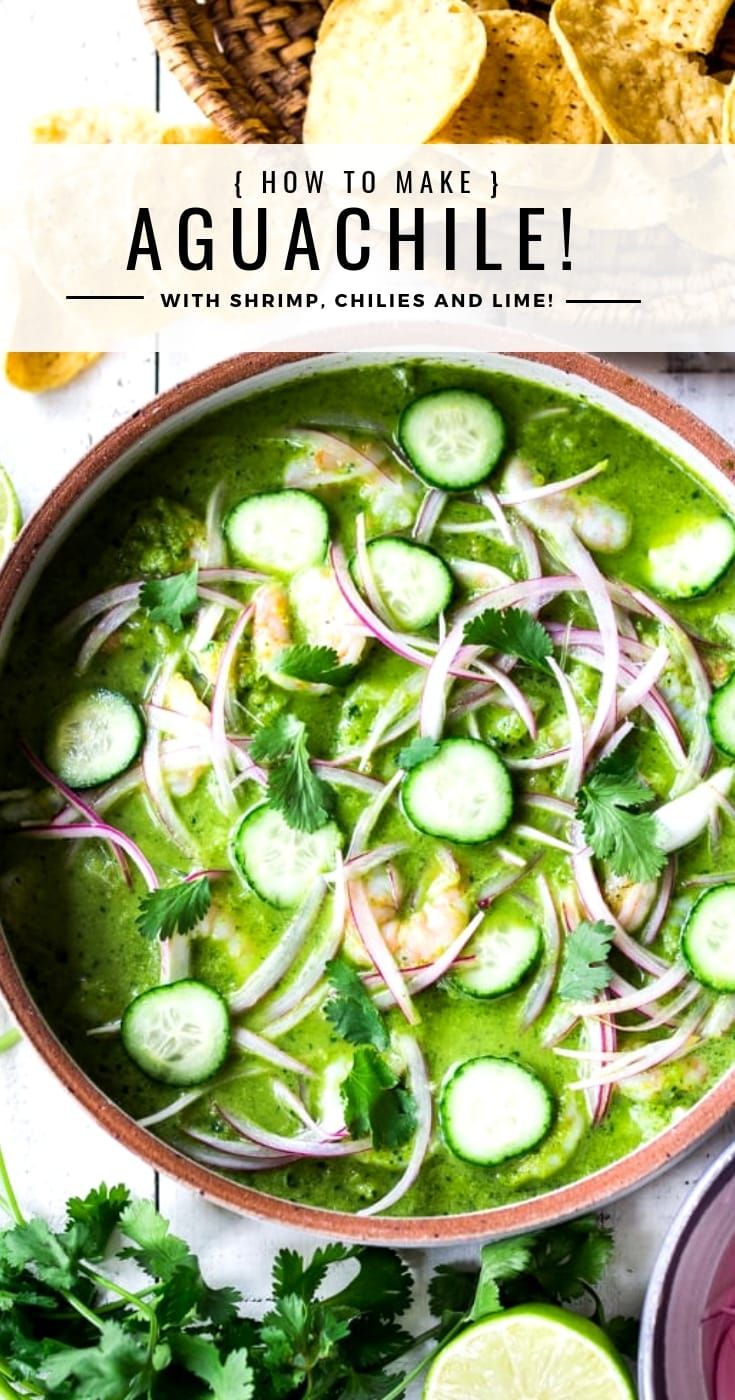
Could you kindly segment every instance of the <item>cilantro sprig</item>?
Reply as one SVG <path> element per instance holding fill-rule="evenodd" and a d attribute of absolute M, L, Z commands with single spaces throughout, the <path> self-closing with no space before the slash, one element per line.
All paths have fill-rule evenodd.
<path fill-rule="evenodd" d="M 268 764 L 268 799 L 292 829 L 310 833 L 316 831 L 328 821 L 333 808 L 332 790 L 313 771 L 310 765 L 306 725 L 292 714 L 282 714 L 259 730 L 254 737 L 250 751 L 255 762 Z"/>
<path fill-rule="evenodd" d="M 140 901 L 137 925 L 140 933 L 149 940 L 166 940 L 177 934 L 187 934 L 203 920 L 211 905 L 212 893 L 210 876 L 204 873 L 172 885 L 151 891 Z"/>
<path fill-rule="evenodd" d="M 196 562 L 189 570 L 164 578 L 149 579 L 142 584 L 139 595 L 140 605 L 147 610 L 152 621 L 167 624 L 175 633 L 184 629 L 184 620 L 194 613 L 198 606 L 198 566 Z"/>
<path fill-rule="evenodd" d="M 397 762 L 399 768 L 409 771 L 436 755 L 439 750 L 439 744 L 430 737 L 425 736 L 413 739 L 408 746 L 399 751 Z"/>
<path fill-rule="evenodd" d="M 562 1000 L 591 1001 L 609 985 L 613 974 L 608 962 L 615 930 L 605 922 L 581 921 L 566 939 L 562 964 L 557 991 Z"/>
<path fill-rule="evenodd" d="M 412 1276 L 393 1250 L 329 1243 L 306 1260 L 293 1250 L 283 1249 L 274 1263 L 270 1305 L 263 1318 L 246 1315 L 240 1293 L 233 1287 L 212 1288 L 204 1278 L 197 1258 L 150 1201 L 132 1201 L 125 1186 L 102 1187 L 68 1201 L 66 1219 L 56 1231 L 42 1218 L 26 1219 L 16 1199 L 0 1153 L 0 1191 L 13 1215 L 7 1228 L 0 1230 L 0 1387 L 7 1397 L 41 1394 L 66 1400 L 130 1400 L 137 1395 L 156 1400 L 190 1396 L 207 1400 L 399 1400 L 440 1348 L 467 1324 L 522 1302 L 543 1301 L 562 1304 L 588 1297 L 595 1321 L 631 1355 L 636 1342 L 632 1319 L 606 1318 L 596 1290 L 612 1249 L 612 1235 L 592 1218 L 484 1246 L 479 1269 L 468 1271 L 447 1264 L 436 1270 L 428 1294 L 434 1322 L 422 1336 L 413 1336 L 401 1322 L 412 1302 Z M 119 1283 L 119 1261 L 131 1260 L 144 1275 L 141 1285 Z M 334 1267 L 348 1263 L 355 1269 L 347 1284 L 333 1276 Z M 405 1373 L 395 1367 L 420 1345 L 419 1359 Z"/>
<path fill-rule="evenodd" d="M 464 629 L 464 641 L 469 644 L 489 647 L 493 651 L 517 657 L 526 664 L 545 673 L 549 671 L 548 660 L 553 651 L 552 639 L 542 623 L 523 610 L 510 607 L 504 610 L 488 608 L 470 621 Z"/>
<path fill-rule="evenodd" d="M 339 1036 L 353 1045 L 371 1044 L 379 1050 L 386 1050 L 390 1043 L 385 1021 L 366 990 L 359 975 L 343 961 L 335 959 L 327 964 L 326 975 L 333 992 L 325 1006 L 325 1015 Z"/>
<path fill-rule="evenodd" d="M 666 856 L 658 844 L 654 814 L 648 810 L 641 810 L 654 799 L 650 787 L 637 775 L 635 754 L 618 750 L 598 764 L 579 791 L 577 798 L 577 813 L 586 840 L 597 858 L 607 861 L 613 873 L 639 882 L 656 878 L 666 862 Z"/>
<path fill-rule="evenodd" d="M 301 643 L 286 648 L 280 656 L 277 668 L 282 675 L 311 683 L 338 687 L 347 683 L 354 673 L 354 666 L 341 664 L 335 650 L 328 646 L 311 646 Z"/>
<path fill-rule="evenodd" d="M 339 1087 L 347 1125 L 354 1137 L 370 1136 L 375 1147 L 400 1147 L 410 1141 L 416 1130 L 416 1106 L 414 1098 L 385 1052 L 390 1050 L 390 1038 L 385 1021 L 364 987 L 358 974 L 345 963 L 335 959 L 325 969 L 333 992 L 325 1006 L 325 1015 L 340 1036 L 356 1047 L 350 1069 Z"/>

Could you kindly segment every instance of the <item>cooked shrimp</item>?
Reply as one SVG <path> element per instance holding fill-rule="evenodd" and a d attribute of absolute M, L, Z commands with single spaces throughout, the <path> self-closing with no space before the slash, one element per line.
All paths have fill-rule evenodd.
<path fill-rule="evenodd" d="M 383 936 L 400 965 L 406 967 L 422 965 L 434 961 L 450 944 L 467 924 L 469 917 L 469 902 L 464 881 L 457 863 L 449 852 L 440 850 L 430 868 L 432 872 L 426 882 L 424 892 L 413 910 L 406 917 L 398 917 L 397 912 L 382 923 Z"/>
<path fill-rule="evenodd" d="M 261 585 L 253 595 L 254 614 L 252 631 L 254 655 L 258 669 L 261 673 L 270 674 L 282 653 L 291 643 L 288 591 L 282 583 L 270 582 Z"/>
<path fill-rule="evenodd" d="M 342 595 L 332 568 L 325 564 L 303 570 L 292 580 L 290 594 L 293 612 L 310 645 L 331 647 L 336 653 L 340 664 L 355 665 L 360 661 L 365 644 L 365 640 L 352 612 Z"/>
<path fill-rule="evenodd" d="M 574 516 L 574 526 L 581 539 L 592 551 L 613 553 L 624 549 L 629 542 L 632 531 L 632 522 L 629 513 L 626 509 L 595 498 L 585 498 L 572 501 Z"/>
<path fill-rule="evenodd" d="M 472 593 L 483 593 L 512 582 L 511 576 L 492 565 L 476 560 L 451 558 L 448 562 L 452 572 L 458 579 L 462 585 Z"/>
<path fill-rule="evenodd" d="M 302 435 L 312 448 L 310 455 L 300 455 L 286 468 L 285 485 L 299 489 L 312 490 L 353 481 L 369 513 L 386 527 L 403 528 L 414 520 L 419 485 L 404 474 L 399 479 L 391 475 L 386 453 L 367 444 L 357 448 L 330 435 L 313 431 Z"/>
<path fill-rule="evenodd" d="M 632 524 L 629 513 L 624 507 L 614 506 L 600 499 L 579 495 L 574 491 L 561 493 L 525 502 L 519 509 L 521 514 L 533 527 L 553 531 L 573 529 L 590 549 L 601 552 L 616 552 L 624 548 L 630 539 Z M 529 466 L 519 458 L 514 458 L 507 467 L 504 476 L 504 488 L 511 494 L 521 493 L 534 487 L 538 482 Z"/>
<path fill-rule="evenodd" d="M 269 676 L 272 681 L 289 689 L 323 690 L 328 687 L 318 686 L 281 675 L 276 668 L 283 651 L 292 644 L 291 619 L 295 619 L 306 642 L 313 647 L 321 646 L 333 649 L 340 664 L 355 665 L 360 660 L 365 644 L 364 638 L 339 590 L 333 571 L 326 565 L 305 569 L 295 576 L 288 589 L 282 583 L 272 582 L 261 585 L 254 594 L 253 644 L 256 664 L 260 672 Z"/>
<path fill-rule="evenodd" d="M 609 872 L 604 881 L 604 890 L 606 902 L 624 928 L 632 932 L 641 928 L 652 909 L 657 894 L 657 885 L 655 881 L 635 882 L 625 877 Z"/>
<path fill-rule="evenodd" d="M 177 671 L 168 680 L 162 698 L 162 705 L 173 712 L 208 728 L 210 721 L 210 711 L 200 699 L 191 683 Z M 167 784 L 172 796 L 183 797 L 191 793 L 209 766 L 210 760 L 205 747 L 206 736 L 202 730 L 202 755 L 200 759 L 194 758 L 190 754 L 178 761 L 166 760 Z M 196 740 L 197 731 L 192 727 L 192 747 Z"/>
<path fill-rule="evenodd" d="M 373 914 L 379 927 L 383 927 L 389 920 L 394 919 L 402 899 L 402 889 L 398 875 L 393 864 L 376 869 L 369 873 L 364 880 L 365 887 Z M 349 917 L 345 928 L 344 951 L 350 960 L 362 966 L 370 966 L 370 961 L 362 941 L 352 921 Z"/>

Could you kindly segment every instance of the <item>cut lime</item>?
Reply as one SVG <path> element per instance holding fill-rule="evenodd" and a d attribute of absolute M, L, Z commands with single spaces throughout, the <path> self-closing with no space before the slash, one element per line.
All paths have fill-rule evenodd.
<path fill-rule="evenodd" d="M 490 1400 L 490 1396 L 507 1400 L 580 1400 L 586 1396 L 599 1400 L 634 1400 L 635 1392 L 621 1359 L 600 1329 L 586 1319 L 546 1304 L 519 1307 L 494 1315 L 466 1329 L 438 1355 L 428 1374 L 422 1400 Z"/>
<path fill-rule="evenodd" d="M 12 484 L 5 470 L 0 465 L 0 563 L 4 560 L 20 529 L 22 517 L 17 497 Z"/>

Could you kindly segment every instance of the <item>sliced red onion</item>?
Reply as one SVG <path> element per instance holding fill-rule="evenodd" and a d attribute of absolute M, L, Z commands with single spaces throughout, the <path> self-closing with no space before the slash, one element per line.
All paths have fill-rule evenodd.
<path fill-rule="evenodd" d="M 152 1127 L 182 1112 L 210 1091 L 211 1086 L 207 1084 L 206 1086 L 200 1087 L 187 1091 L 162 1109 L 137 1119 L 139 1126 Z"/>
<path fill-rule="evenodd" d="M 273 989 L 290 968 L 317 918 L 326 894 L 326 882 L 319 877 L 314 883 L 305 901 L 275 947 L 235 992 L 231 993 L 228 999 L 232 1012 L 238 1014 L 250 1009 Z"/>
<path fill-rule="evenodd" d="M 352 858 L 345 863 L 344 870 L 348 878 L 358 878 L 385 864 L 399 854 L 403 853 L 408 847 L 407 842 L 394 842 L 377 847 Z"/>
<path fill-rule="evenodd" d="M 614 928 L 614 946 L 641 970 L 657 977 L 668 970 L 669 965 L 629 935 L 609 908 L 604 898 L 597 879 L 590 856 L 581 848 L 572 858 L 575 877 L 579 894 L 590 919 L 607 923 Z"/>
<path fill-rule="evenodd" d="M 553 1014 L 541 1038 L 542 1045 L 547 1049 L 556 1046 L 570 1035 L 579 1022 L 579 1016 L 576 1007 L 567 1006 L 560 1006 L 558 1011 Z"/>
<path fill-rule="evenodd" d="M 243 606 L 242 600 L 233 597 L 218 590 L 212 589 L 206 586 L 199 586 L 198 591 L 198 596 L 202 601 L 216 605 L 217 609 L 228 610 L 241 611 Z M 192 650 L 198 649 L 192 641 Z"/>
<path fill-rule="evenodd" d="M 94 658 L 109 638 L 123 626 L 138 610 L 139 605 L 136 597 L 136 601 L 122 602 L 106 613 L 89 633 L 78 655 L 75 667 L 77 674 L 84 674 Z"/>
<path fill-rule="evenodd" d="M 236 1028 L 233 1032 L 233 1041 L 237 1048 L 260 1059 L 274 1066 L 294 1073 L 303 1077 L 312 1077 L 314 1073 L 307 1065 L 291 1056 L 273 1044 L 266 1038 L 253 1031 L 243 1028 Z"/>
<path fill-rule="evenodd" d="M 633 730 L 634 726 L 631 721 L 626 720 L 616 729 L 607 741 L 598 751 L 598 763 L 607 758 L 614 752 Z"/>
<path fill-rule="evenodd" d="M 234 1114 L 217 1103 L 216 1108 L 220 1115 L 229 1126 L 242 1137 L 260 1146 L 296 1156 L 319 1158 L 336 1158 L 355 1155 L 368 1151 L 372 1145 L 369 1138 L 340 1140 L 316 1139 L 312 1135 L 302 1134 L 295 1137 L 287 1137 L 263 1128 L 249 1119 Z"/>
<path fill-rule="evenodd" d="M 279 1022 L 295 1008 L 303 1006 L 323 977 L 327 964 L 336 957 L 342 942 L 347 912 L 347 890 L 344 864 L 340 854 L 334 874 L 334 885 L 332 913 L 324 939 L 310 951 L 301 968 L 291 983 L 265 1008 L 266 1021 L 263 1027 L 270 1036 L 285 1033 L 277 1027 Z"/>
<path fill-rule="evenodd" d="M 134 603 L 137 608 L 141 583 L 141 579 L 119 585 L 94 596 L 76 607 L 57 625 L 57 635 L 64 640 L 70 640 L 79 630 L 96 617 L 122 605 Z"/>
<path fill-rule="evenodd" d="M 415 1024 L 418 1018 L 403 977 L 377 923 L 364 885 L 359 881 L 350 881 L 348 885 L 348 897 L 353 923 L 367 953 L 376 969 L 381 975 L 396 1004 L 410 1024 Z"/>
<path fill-rule="evenodd" d="M 407 1068 L 409 1085 L 416 1107 L 416 1131 L 406 1168 L 398 1181 L 381 1199 L 358 1212 L 362 1216 L 370 1216 L 385 1213 L 406 1195 L 417 1179 L 430 1146 L 432 1130 L 433 1108 L 430 1080 L 424 1058 L 415 1040 L 408 1036 L 397 1036 L 394 1041 L 395 1049 L 401 1056 Z"/>
<path fill-rule="evenodd" d="M 321 429 L 307 427 L 294 429 L 285 435 L 295 437 L 313 448 L 316 453 L 321 453 L 334 460 L 336 466 L 347 464 L 354 468 L 354 475 L 370 478 L 376 475 L 383 476 L 376 460 L 344 438 L 330 432 L 326 432 Z M 384 477 L 394 488 L 396 483 L 388 476 Z"/>
<path fill-rule="evenodd" d="M 464 948 L 484 919 L 486 911 L 484 906 L 473 917 L 442 954 L 433 961 L 412 972 L 409 968 L 404 970 L 410 974 L 407 985 L 411 996 L 416 996 L 436 983 L 457 963 Z M 374 1002 L 379 1009 L 387 1009 L 393 1004 L 395 999 L 391 992 L 383 992 L 374 997 Z"/>
<path fill-rule="evenodd" d="M 542 575 L 542 569 L 539 550 L 536 537 L 523 520 L 515 519 L 513 526 L 513 532 L 516 538 L 523 561 L 527 580 L 539 579 Z M 535 604 L 526 605 L 526 610 L 536 613 L 539 609 Z"/>
<path fill-rule="evenodd" d="M 296 1004 L 272 1019 L 264 1020 L 260 1027 L 272 1039 L 277 1039 L 288 1033 L 314 1012 L 319 1009 L 327 997 L 329 990 L 328 984 L 322 980 L 313 991 Z"/>
<path fill-rule="evenodd" d="M 22 738 L 19 745 L 25 757 L 38 774 L 57 792 L 66 800 L 69 809 L 87 818 L 90 822 L 97 823 L 100 819 L 99 811 L 91 802 L 83 798 L 59 778 L 35 753 Z M 110 843 L 115 858 L 127 883 L 130 883 L 128 865 L 122 850 L 114 843 Z M 63 811 L 54 818 L 53 825 L 59 824 L 64 814 Z"/>
<path fill-rule="evenodd" d="M 675 882 L 676 866 L 676 860 L 672 857 L 665 868 L 655 902 L 639 934 L 640 942 L 647 946 L 654 942 L 666 917 L 673 892 Z"/>
<path fill-rule="evenodd" d="M 603 661 L 595 715 L 586 738 L 586 754 L 590 753 L 601 738 L 606 738 L 615 727 L 617 699 L 617 680 L 620 655 L 620 642 L 616 618 L 607 582 L 590 553 L 573 533 L 569 531 L 569 538 L 564 545 L 565 562 L 569 562 L 577 574 L 586 593 L 600 633 L 603 652 Z"/>
<path fill-rule="evenodd" d="M 334 785 L 350 788 L 371 795 L 382 791 L 384 784 L 379 780 L 358 771 L 343 766 L 340 762 L 315 760 L 311 765 L 315 773 L 329 783 Z"/>
<path fill-rule="evenodd" d="M 499 498 L 500 504 L 505 508 L 512 507 L 547 498 L 562 493 L 586 483 L 600 475 L 609 465 L 608 459 L 604 459 L 593 466 L 571 477 L 546 483 L 537 487 L 530 487 L 525 490 L 508 494 L 501 494 Z"/>
<path fill-rule="evenodd" d="M 426 544 L 431 539 L 447 500 L 446 492 L 433 488 L 429 490 L 425 495 L 412 529 L 412 537 L 417 543 Z"/>
<path fill-rule="evenodd" d="M 568 1088 L 585 1090 L 599 1085 L 616 1084 L 677 1057 L 679 1052 L 685 1049 L 702 1020 L 701 1013 L 697 1012 L 672 1035 L 651 1043 L 639 1050 L 619 1053 L 616 1058 L 611 1056 L 606 1059 L 605 1067 L 586 1078 L 572 1083 Z"/>
<path fill-rule="evenodd" d="M 690 877 L 682 882 L 682 888 L 706 888 L 726 883 L 735 883 L 735 870 L 731 870 L 707 874 L 702 874 Z"/>
<path fill-rule="evenodd" d="M 543 874 L 537 877 L 537 889 L 543 913 L 545 944 L 544 956 L 539 972 L 531 986 L 523 1008 L 521 1022 L 526 1029 L 537 1020 L 545 1008 L 552 994 L 558 972 L 562 949 L 561 931 L 556 908 L 548 882 Z"/>
<path fill-rule="evenodd" d="M 583 1021 L 583 1032 L 591 1053 L 606 1058 L 616 1052 L 617 1040 L 615 1028 L 605 1019 L 591 1019 Z M 612 1084 L 591 1086 L 587 1091 L 586 1095 L 593 1127 L 600 1123 L 608 1110 L 612 1094 Z"/>
<path fill-rule="evenodd" d="M 291 1160 L 290 1154 L 279 1152 L 261 1147 L 253 1143 L 244 1143 L 240 1140 L 226 1139 L 214 1133 L 208 1133 L 200 1129 L 187 1126 L 182 1130 L 187 1138 L 202 1145 L 216 1150 L 236 1160 L 248 1159 L 261 1161 L 269 1165 L 274 1164 L 285 1163 Z"/>
<path fill-rule="evenodd" d="M 329 1131 L 310 1114 L 303 1102 L 282 1080 L 275 1080 L 272 1087 L 274 1095 L 302 1124 L 316 1139 L 343 1140 L 349 1136 L 348 1130 L 344 1125 L 335 1131 Z"/>
<path fill-rule="evenodd" d="M 331 547 L 331 562 L 341 594 L 357 618 L 371 635 L 396 654 L 415 665 L 426 667 L 429 663 L 426 657 L 384 622 L 368 605 L 362 598 L 351 578 L 343 550 L 340 545 L 334 543 Z"/>
<path fill-rule="evenodd" d="M 510 547 L 514 547 L 515 541 L 512 527 L 505 514 L 498 497 L 487 485 L 478 489 L 475 494 L 477 499 L 486 509 L 493 519 L 504 542 Z"/>
<path fill-rule="evenodd" d="M 85 824 L 72 823 L 67 825 L 40 824 L 24 827 L 22 831 L 23 836 L 51 840 L 66 839 L 70 840 L 87 839 L 97 839 L 117 845 L 130 859 L 137 868 L 150 892 L 159 888 L 159 881 L 151 865 L 138 845 L 121 830 L 97 819 Z"/>
<path fill-rule="evenodd" d="M 209 723 L 150 701 L 143 704 L 149 724 L 162 732 L 192 744 L 196 743 L 208 747 L 211 741 L 211 732 Z"/>
<path fill-rule="evenodd" d="M 543 623 L 555 643 L 561 646 L 579 646 L 602 650 L 602 635 L 597 629 L 574 626 L 570 624 L 550 621 Z M 629 638 L 621 635 L 619 639 L 621 654 L 635 661 L 645 663 L 655 650 L 650 645 L 640 642 L 637 637 Z"/>
<path fill-rule="evenodd" d="M 514 771 L 525 772 L 539 771 L 558 766 L 562 763 L 569 761 L 569 747 L 564 747 L 533 758 L 514 758 L 508 755 L 504 755 L 504 761 L 507 767 Z"/>
<path fill-rule="evenodd" d="M 150 726 L 147 731 L 141 762 L 143 776 L 153 811 L 165 833 L 187 856 L 192 856 L 196 853 L 190 834 L 174 805 L 164 780 L 161 747 L 160 731 L 154 726 Z M 154 681 L 150 694 L 151 703 L 161 707 L 167 686 L 178 663 L 178 655 L 173 655 L 161 667 Z"/>
<path fill-rule="evenodd" d="M 226 730 L 225 709 L 232 668 L 238 646 L 253 613 L 253 608 L 251 604 L 240 613 L 233 626 L 223 651 L 214 686 L 211 708 L 211 754 L 213 768 L 225 810 L 232 811 L 235 805 L 232 789 L 232 770 Z"/>
<path fill-rule="evenodd" d="M 525 805 L 545 811 L 564 819 L 572 819 L 576 810 L 573 802 L 551 794 L 529 792 L 523 794 L 522 800 Z"/>
<path fill-rule="evenodd" d="M 513 823 L 513 832 L 522 839 L 557 850 L 563 851 L 566 855 L 574 855 L 577 848 L 569 842 L 564 841 L 541 829 L 521 823 Z"/>
<path fill-rule="evenodd" d="M 664 1007 L 657 1010 L 653 1004 L 640 1008 L 640 1015 L 645 1019 L 636 1025 L 635 1029 L 637 1033 L 647 1033 L 664 1026 L 675 1028 L 680 1024 L 678 1019 L 681 1012 L 702 996 L 702 990 L 700 985 L 692 980 L 678 996 L 674 998 Z M 620 1030 L 631 1030 L 630 1026 L 618 1026 Z"/>
<path fill-rule="evenodd" d="M 183 1149 L 189 1157 L 201 1164 L 215 1170 L 241 1173 L 271 1170 L 278 1167 L 292 1164 L 299 1157 L 292 1153 L 278 1156 L 274 1153 L 272 1157 L 256 1156 L 237 1157 L 233 1154 L 203 1147 L 192 1141 L 190 1133 L 185 1133 L 187 1141 Z"/>
<path fill-rule="evenodd" d="M 570 797 L 575 795 L 582 782 L 585 754 L 585 737 L 581 714 L 570 683 L 554 657 L 548 657 L 548 664 L 558 684 L 566 712 L 569 731 L 568 755 L 565 774 L 560 790 L 563 796 Z"/>
<path fill-rule="evenodd" d="M 261 572 L 239 567 L 207 567 L 200 568 L 198 578 L 206 583 L 227 582 L 245 585 L 267 581 L 269 576 Z"/>
<path fill-rule="evenodd" d="M 708 1013 L 701 1027 L 702 1038 L 716 1038 L 730 1032 L 735 1024 L 735 995 L 718 996 L 712 1008 Z"/>
<path fill-rule="evenodd" d="M 670 968 L 654 981 L 624 996 L 611 998 L 606 995 L 602 1000 L 579 1006 L 580 1014 L 584 1016 L 608 1015 L 620 1015 L 626 1012 L 635 1011 L 669 994 L 678 987 L 689 975 L 686 967 L 678 963 Z"/>
<path fill-rule="evenodd" d="M 694 730 L 689 750 L 686 769 L 678 772 L 673 791 L 675 796 L 684 791 L 705 773 L 712 755 L 712 743 L 707 720 L 707 713 L 712 691 L 706 670 L 692 641 L 685 630 L 668 611 L 654 599 L 640 590 L 628 585 L 611 585 L 612 595 L 625 606 L 654 618 L 672 634 L 689 673 L 694 694 L 692 712 Z"/>
<path fill-rule="evenodd" d="M 670 659 L 668 649 L 664 644 L 660 644 L 653 653 L 637 675 L 622 692 L 618 700 L 618 716 L 623 719 L 638 707 L 654 687 L 665 669 Z"/>
<path fill-rule="evenodd" d="M 354 827 L 347 855 L 348 861 L 355 857 L 364 853 L 373 831 L 381 815 L 401 781 L 403 776 L 402 770 L 398 770 L 389 781 L 370 800 L 363 809 Z"/>
<path fill-rule="evenodd" d="M 388 627 L 392 627 L 392 622 L 386 605 L 382 597 L 375 578 L 367 548 L 366 526 L 364 513 L 360 512 L 356 518 L 355 529 L 355 557 L 361 586 L 370 606 L 376 614 Z"/>
<path fill-rule="evenodd" d="M 538 855 L 528 862 L 524 860 L 520 868 L 516 868 L 514 873 L 495 876 L 484 882 L 477 893 L 476 900 L 478 907 L 485 910 L 501 895 L 506 893 L 529 874 L 537 863 L 540 857 Z"/>

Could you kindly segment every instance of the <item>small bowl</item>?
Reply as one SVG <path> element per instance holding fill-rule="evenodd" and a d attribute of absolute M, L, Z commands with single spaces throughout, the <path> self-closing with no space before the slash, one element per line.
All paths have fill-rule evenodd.
<path fill-rule="evenodd" d="M 711 1299 L 725 1283 L 725 1272 L 735 1282 L 735 1143 L 716 1160 L 684 1202 L 665 1239 L 651 1275 L 642 1316 L 639 1361 L 639 1400 L 711 1400 L 705 1377 L 702 1322 Z M 733 1376 L 731 1393 L 735 1394 L 735 1375 Z"/>
<path fill-rule="evenodd" d="M 20 1026 L 61 1081 L 111 1135 L 146 1162 L 218 1204 L 244 1214 L 341 1239 L 416 1247 L 494 1237 L 533 1230 L 599 1208 L 644 1183 L 700 1143 L 735 1105 L 735 1068 L 731 1069 L 682 1119 L 626 1156 L 577 1181 L 512 1204 L 467 1213 L 430 1217 L 359 1217 L 334 1209 L 318 1209 L 271 1196 L 226 1178 L 186 1157 L 137 1123 L 95 1085 L 50 1028 L 24 982 L 7 941 L 0 928 L 0 986 Z M 213 411 L 262 391 L 323 371 L 363 363 L 391 363 L 412 357 L 407 351 L 316 355 L 276 353 L 246 354 L 219 364 L 165 393 L 114 429 L 68 474 L 26 525 L 0 573 L 0 661 L 19 616 L 46 565 L 79 520 L 107 489 L 160 445 Z M 647 435 L 686 462 L 693 473 L 735 507 L 735 479 L 732 447 L 685 409 L 646 384 L 588 355 L 575 354 L 426 353 L 417 347 L 414 355 L 506 373 L 586 398 Z"/>

